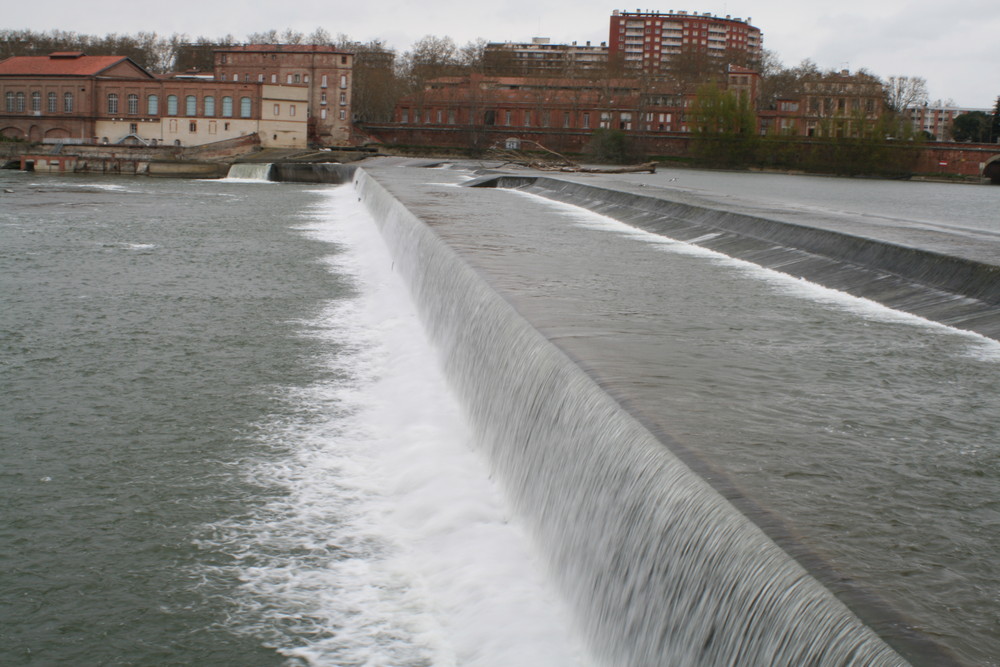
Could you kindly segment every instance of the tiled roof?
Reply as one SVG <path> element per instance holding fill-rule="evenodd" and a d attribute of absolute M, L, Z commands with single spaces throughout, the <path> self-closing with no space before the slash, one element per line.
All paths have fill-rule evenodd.
<path fill-rule="evenodd" d="M 16 56 L 0 61 L 0 76 L 95 76 L 116 65 L 129 60 L 126 56 L 88 56 L 71 52 L 52 53 L 47 56 Z"/>

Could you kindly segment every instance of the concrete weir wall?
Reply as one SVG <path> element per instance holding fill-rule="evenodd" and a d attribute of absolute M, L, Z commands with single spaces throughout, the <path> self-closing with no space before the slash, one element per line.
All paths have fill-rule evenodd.
<path fill-rule="evenodd" d="M 990 264 L 823 229 L 702 207 L 546 177 L 496 176 L 477 179 L 469 186 L 515 188 L 591 210 L 653 233 L 692 243 L 901 310 L 1000 340 L 1000 264 Z"/>
<path fill-rule="evenodd" d="M 274 163 L 270 175 L 270 179 L 275 181 L 338 184 L 351 183 L 357 168 L 355 165 L 348 165 L 337 163 L 312 163 L 291 162 L 287 163 Z"/>
<path fill-rule="evenodd" d="M 490 462 L 491 470 L 535 538 L 592 649 L 603 664 L 634 667 L 666 665 L 903 665 L 907 662 L 757 527 L 680 460 L 557 347 L 533 327 L 421 218 L 393 193 L 392 175 L 361 170 L 355 175 L 355 189 L 376 222 L 394 260 L 394 270 L 404 278 L 457 397 L 477 435 L 476 447 Z"/>

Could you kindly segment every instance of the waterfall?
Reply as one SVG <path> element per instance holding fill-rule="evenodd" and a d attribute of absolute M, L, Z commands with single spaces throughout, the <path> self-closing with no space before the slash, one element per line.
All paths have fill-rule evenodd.
<path fill-rule="evenodd" d="M 378 223 L 399 271 L 404 276 L 449 379 L 468 413 L 484 456 L 548 560 L 550 571 L 575 609 L 583 634 L 591 639 L 594 653 L 610 665 L 900 665 L 906 663 L 813 577 L 664 446 L 565 355 L 545 339 L 424 224 L 396 200 L 369 174 L 359 169 L 354 186 Z"/>
<path fill-rule="evenodd" d="M 272 163 L 235 163 L 230 166 L 226 179 L 260 181 L 271 181 Z"/>
<path fill-rule="evenodd" d="M 299 163 L 291 162 L 275 164 L 270 176 L 272 180 L 287 182 L 323 183 L 336 184 L 350 183 L 356 169 L 356 165 L 351 165 L 336 163 Z"/>

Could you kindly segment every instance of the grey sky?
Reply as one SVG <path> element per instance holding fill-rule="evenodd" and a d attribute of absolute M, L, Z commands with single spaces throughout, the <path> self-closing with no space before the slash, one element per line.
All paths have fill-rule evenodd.
<path fill-rule="evenodd" d="M 240 39 L 252 32 L 290 28 L 309 33 L 317 27 L 361 41 L 380 39 L 401 52 L 424 35 L 449 36 L 460 45 L 481 37 L 489 41 L 526 41 L 535 36 L 548 36 L 555 42 L 599 43 L 608 39 L 608 18 L 613 10 L 685 10 L 748 18 L 764 32 L 764 46 L 789 66 L 809 57 L 823 68 L 865 68 L 884 78 L 893 75 L 923 76 L 927 81 L 931 99 L 950 99 L 964 107 L 991 108 L 1000 92 L 1000 68 L 992 51 L 1000 34 L 1000 11 L 995 0 L 964 0 L 960 5 L 924 0 L 842 0 L 838 2 L 791 2 L 787 0 L 715 1 L 695 4 L 630 7 L 589 0 L 554 2 L 550 0 L 502 0 L 496 3 L 431 0 L 383 0 L 376 2 L 333 0 L 299 0 L 293 3 L 176 1 L 159 5 L 140 5 L 124 0 L 106 0 L 98 4 L 66 0 L 37 0 L 33 2 L 8 2 L 3 13 L 3 28 L 57 29 L 96 34 L 148 31 L 161 34 L 182 33 L 215 37 L 230 34 Z"/>

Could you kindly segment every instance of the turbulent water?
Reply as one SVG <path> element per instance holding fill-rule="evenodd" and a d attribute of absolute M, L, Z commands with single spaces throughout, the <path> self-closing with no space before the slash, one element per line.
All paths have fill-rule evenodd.
<path fill-rule="evenodd" d="M 587 664 L 526 539 L 468 444 L 469 435 L 372 223 L 348 190 L 262 183 L 126 180 L 43 177 L 4 173 L 0 229 L 0 489 L 2 497 L 0 663 L 19 664 L 210 665 L 562 665 Z"/>
<path fill-rule="evenodd" d="M 0 181 L 0 562 L 0 663 L 144 665 L 621 665 L 631 643 L 593 659 L 595 618 L 580 615 L 592 595 L 566 586 L 567 572 L 551 570 L 601 541 L 567 542 L 545 507 L 560 496 L 595 502 L 575 489 L 521 493 L 508 481 L 518 462 L 489 459 L 503 447 L 483 440 L 484 408 L 462 386 L 451 358 L 450 386 L 425 334 L 450 318 L 416 311 L 398 267 L 353 189 L 266 182 L 67 178 L 3 172 Z M 420 170 L 413 196 L 436 232 L 545 335 L 744 510 L 914 663 L 1000 664 L 999 499 L 997 344 L 636 230 L 575 208 L 517 193 L 456 188 L 468 173 Z M 710 633 L 678 655 L 741 640 Z M 801 210 L 838 200 L 817 189 Z M 640 576 L 650 561 L 639 556 L 621 568 Z M 444 299 L 436 306 L 452 318 L 466 318 Z M 538 369 L 531 359 L 510 359 L 510 368 Z M 537 437 L 530 419 L 508 427 Z"/>

